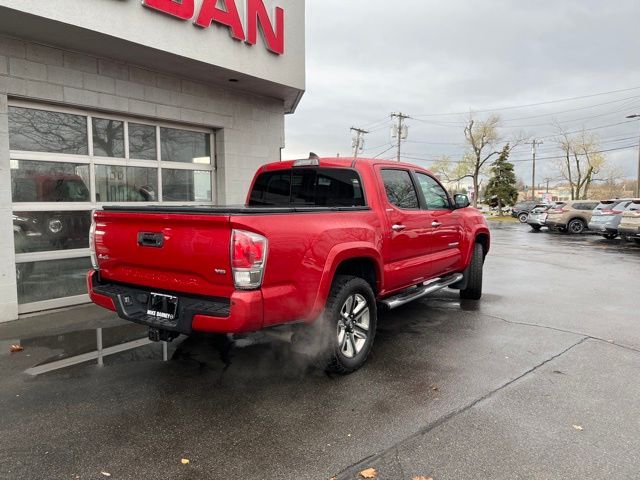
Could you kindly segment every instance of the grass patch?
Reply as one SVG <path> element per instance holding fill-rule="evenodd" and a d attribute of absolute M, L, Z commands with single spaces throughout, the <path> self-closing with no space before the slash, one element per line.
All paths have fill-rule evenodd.
<path fill-rule="evenodd" d="M 486 216 L 485 218 L 489 221 L 501 221 L 506 222 L 519 223 L 518 219 L 511 216 Z"/>

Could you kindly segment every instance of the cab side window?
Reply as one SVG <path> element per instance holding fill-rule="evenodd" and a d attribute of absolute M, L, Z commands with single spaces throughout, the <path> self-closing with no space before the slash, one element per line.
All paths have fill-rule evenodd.
<path fill-rule="evenodd" d="M 418 197 L 412 180 L 409 171 L 405 170 L 387 169 L 383 169 L 381 172 L 384 185 L 388 200 L 393 205 L 401 209 L 419 209 L 419 204 Z"/>
<path fill-rule="evenodd" d="M 424 196 L 426 204 L 426 208 L 429 210 L 447 210 L 451 209 L 448 194 L 444 189 L 435 179 L 428 175 L 422 173 L 416 172 L 416 177 Z"/>

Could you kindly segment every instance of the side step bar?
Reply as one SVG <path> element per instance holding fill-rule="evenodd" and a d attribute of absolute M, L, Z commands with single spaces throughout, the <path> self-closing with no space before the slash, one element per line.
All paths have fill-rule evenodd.
<path fill-rule="evenodd" d="M 401 293 L 381 301 L 381 303 L 391 310 L 399 307 L 405 304 L 423 297 L 435 292 L 460 281 L 464 278 L 463 273 L 457 273 L 441 278 L 437 278 L 424 283 L 413 289 Z"/>

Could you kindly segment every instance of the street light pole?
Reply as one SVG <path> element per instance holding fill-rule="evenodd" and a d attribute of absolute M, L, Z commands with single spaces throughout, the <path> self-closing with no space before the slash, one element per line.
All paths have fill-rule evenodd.
<path fill-rule="evenodd" d="M 637 178 L 636 193 L 636 197 L 640 199 L 640 140 L 639 138 L 638 155 L 638 171 Z M 629 119 L 640 119 L 640 114 L 633 114 L 635 115 L 630 115 L 626 117 Z"/>

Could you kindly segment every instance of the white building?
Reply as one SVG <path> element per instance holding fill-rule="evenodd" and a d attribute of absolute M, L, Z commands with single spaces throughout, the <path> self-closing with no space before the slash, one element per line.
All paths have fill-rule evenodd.
<path fill-rule="evenodd" d="M 83 275 L 89 268 L 88 229 L 91 209 L 110 204 L 196 203 L 201 204 L 242 203 L 255 170 L 260 164 L 279 159 L 284 143 L 284 114 L 293 113 L 305 89 L 305 6 L 303 0 L 226 0 L 226 11 L 215 6 L 220 2 L 203 0 L 0 0 L 0 322 L 15 319 L 20 314 L 88 302 Z"/>

